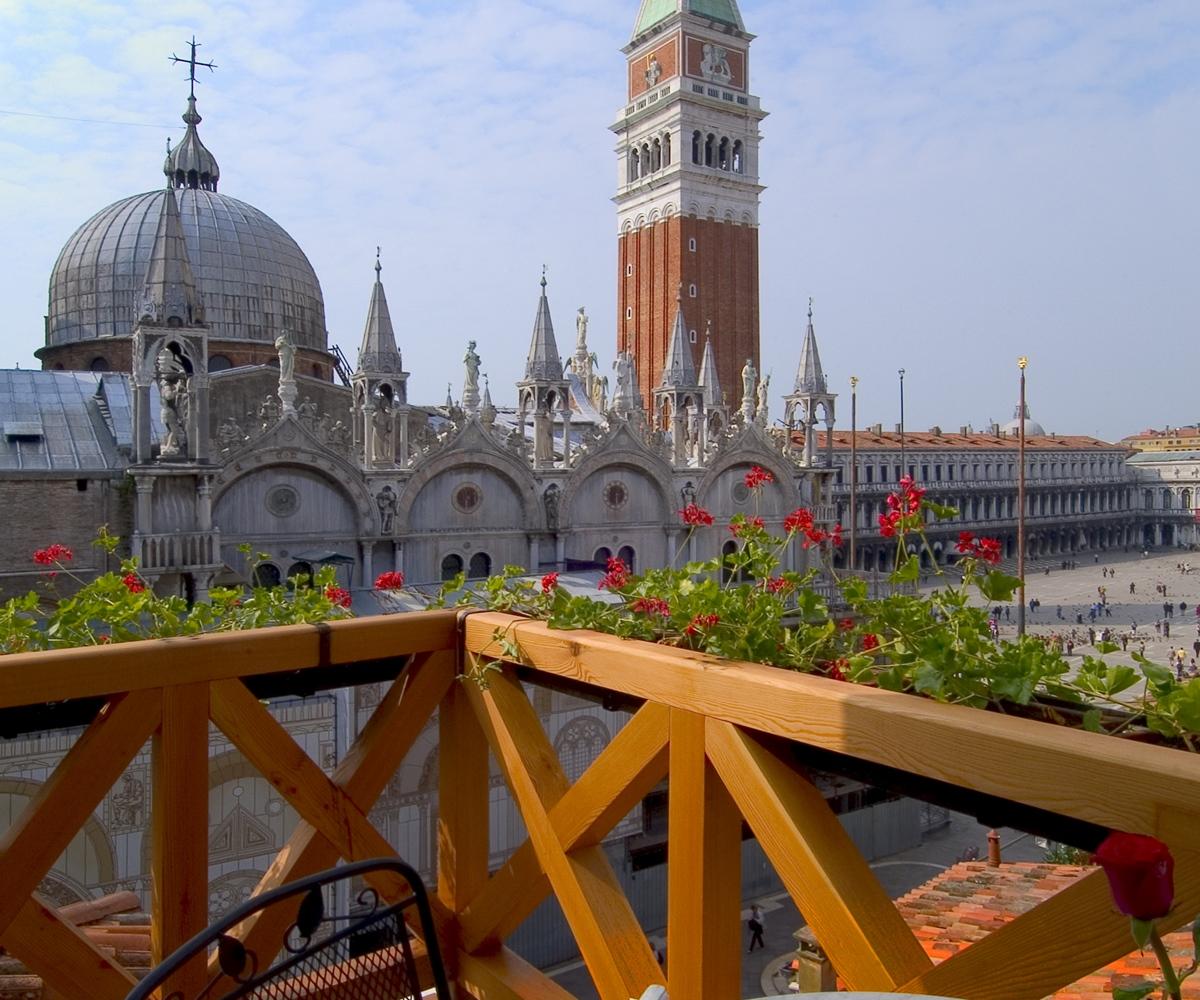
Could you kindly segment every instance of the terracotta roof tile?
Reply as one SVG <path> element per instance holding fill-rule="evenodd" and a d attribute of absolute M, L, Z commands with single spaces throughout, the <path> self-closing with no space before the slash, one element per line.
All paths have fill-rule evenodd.
<path fill-rule="evenodd" d="M 897 900 L 896 904 L 928 955 L 939 963 L 1093 871 L 1088 867 L 1015 862 L 992 868 L 984 862 L 965 862 L 954 866 Z M 1135 952 L 1055 993 L 1054 997 L 1072 1000 L 1110 1000 L 1113 986 L 1129 986 L 1146 979 L 1158 980 L 1158 966 L 1152 954 Z M 1192 960 L 1192 943 L 1189 929 L 1168 936 L 1165 940 L 1179 967 L 1186 965 Z M 1183 1000 L 1200 1000 L 1200 977 L 1195 977 L 1184 984 Z"/>

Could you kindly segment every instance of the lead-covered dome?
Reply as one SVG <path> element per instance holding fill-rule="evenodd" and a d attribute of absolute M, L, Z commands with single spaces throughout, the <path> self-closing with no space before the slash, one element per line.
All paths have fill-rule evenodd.
<path fill-rule="evenodd" d="M 323 297 L 318 279 L 304 252 L 282 227 L 256 208 L 234 198 L 197 187 L 181 187 L 174 190 L 190 260 L 212 340 L 272 342 L 283 329 L 290 330 L 297 346 L 327 352 Z M 53 347 L 132 334 L 135 317 L 135 301 L 147 273 L 162 204 L 161 189 L 124 199 L 100 211 L 74 233 L 61 251 L 50 278 L 46 346 Z"/>

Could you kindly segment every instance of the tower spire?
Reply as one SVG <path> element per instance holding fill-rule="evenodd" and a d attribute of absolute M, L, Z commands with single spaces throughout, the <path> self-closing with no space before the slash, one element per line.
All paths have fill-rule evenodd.
<path fill-rule="evenodd" d="M 677 305 L 674 326 L 664 363 L 661 386 L 675 388 L 696 387 L 698 383 L 696 371 L 684 317 L 682 284 L 680 283 L 677 296 Z"/>
<path fill-rule="evenodd" d="M 372 290 L 368 313 L 358 357 L 358 371 L 369 373 L 402 373 L 402 359 L 396 341 L 385 292 L 381 279 L 380 250 L 378 246 L 375 266 L 376 278 Z"/>
<path fill-rule="evenodd" d="M 171 189 L 163 191 L 156 235 L 138 304 L 138 320 L 156 325 L 189 327 L 204 324 L 204 312 L 190 265 L 176 197 Z"/>
<path fill-rule="evenodd" d="M 197 67 L 209 68 L 212 72 L 216 67 L 216 63 L 197 61 L 196 50 L 200 44 L 193 37 L 190 43 L 190 58 L 184 59 L 173 54 L 169 57 L 171 62 L 186 64 L 189 68 L 189 93 L 187 108 L 182 118 L 187 127 L 184 138 L 172 150 L 168 143 L 168 153 L 163 167 L 170 187 L 189 188 L 216 191 L 220 175 L 219 167 L 214 155 L 205 147 L 198 135 L 197 127 L 203 119 L 196 109 L 195 85 Z"/>
<path fill-rule="evenodd" d="M 794 386 L 794 393 L 820 394 L 827 392 L 827 380 L 823 372 L 818 350 L 813 321 L 813 301 L 810 297 L 808 309 L 808 322 Z"/>
<path fill-rule="evenodd" d="M 712 324 L 710 319 L 707 324 L 705 339 L 705 344 L 698 383 L 703 391 L 703 396 L 706 407 L 715 408 L 722 405 L 722 393 L 716 366 L 715 356 L 712 341 Z"/>
<path fill-rule="evenodd" d="M 547 285 L 546 269 L 544 265 L 540 284 L 541 290 L 525 372 L 525 381 L 539 380 L 561 381 L 563 377 L 563 367 L 556 342 L 546 289 Z"/>

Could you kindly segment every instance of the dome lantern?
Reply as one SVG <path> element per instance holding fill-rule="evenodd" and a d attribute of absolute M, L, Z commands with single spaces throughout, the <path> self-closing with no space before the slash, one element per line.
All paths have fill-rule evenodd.
<path fill-rule="evenodd" d="M 220 174 L 216 159 L 199 138 L 197 127 L 203 119 L 196 109 L 195 85 L 197 66 L 215 70 L 216 64 L 212 62 L 199 62 L 196 57 L 196 51 L 199 45 L 193 36 L 190 42 L 190 55 L 187 60 L 174 55 L 170 57 L 171 62 L 186 64 L 189 68 L 189 78 L 190 88 L 187 109 L 182 118 L 187 127 L 183 140 L 172 150 L 169 145 L 164 168 L 170 187 L 199 189 L 216 192 Z"/>

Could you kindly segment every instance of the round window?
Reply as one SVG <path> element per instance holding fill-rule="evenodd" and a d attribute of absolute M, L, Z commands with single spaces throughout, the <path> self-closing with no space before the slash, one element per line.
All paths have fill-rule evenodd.
<path fill-rule="evenodd" d="M 482 494 L 478 486 L 469 483 L 460 486 L 453 492 L 452 501 L 455 508 L 463 513 L 474 513 L 480 506 L 482 502 Z"/>
<path fill-rule="evenodd" d="M 297 490 L 287 485 L 274 486 L 267 494 L 266 505 L 271 513 L 278 517 L 290 517 L 298 511 L 300 504 L 300 496 Z"/>
<path fill-rule="evenodd" d="M 732 487 L 732 495 L 733 499 L 736 503 L 743 504 L 749 499 L 750 491 L 744 482 L 739 481 Z"/>
<path fill-rule="evenodd" d="M 604 489 L 604 501 L 609 508 L 615 510 L 619 510 L 626 506 L 628 499 L 628 491 L 626 486 L 623 482 L 617 481 L 607 483 Z"/>

